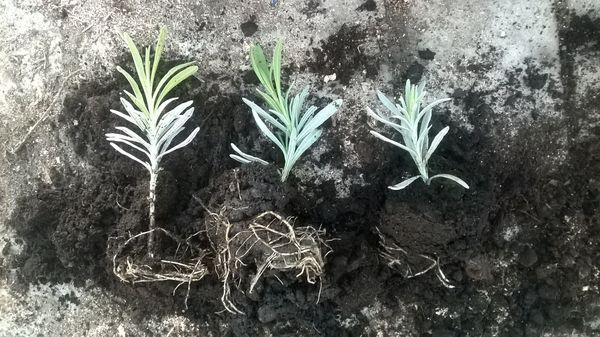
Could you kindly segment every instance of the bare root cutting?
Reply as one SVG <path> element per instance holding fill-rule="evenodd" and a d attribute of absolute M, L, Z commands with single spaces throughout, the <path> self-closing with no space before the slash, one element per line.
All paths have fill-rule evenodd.
<path fill-rule="evenodd" d="M 444 286 L 451 289 L 455 287 L 445 275 L 441 269 L 439 261 L 439 258 L 435 258 L 422 254 L 413 255 L 425 260 L 430 264 L 426 267 L 416 272 L 413 271 L 413 268 L 409 260 L 411 256 L 407 251 L 393 242 L 389 242 L 380 230 L 376 228 L 379 236 L 381 249 L 379 255 L 385 260 L 388 267 L 401 273 L 406 278 L 413 278 L 424 274 L 434 269 L 437 277 L 442 284 Z"/>
<path fill-rule="evenodd" d="M 304 279 L 311 284 L 317 283 L 324 270 L 324 257 L 332 250 L 323 239 L 325 231 L 308 226 L 304 227 L 294 228 L 292 224 L 292 219 L 284 217 L 274 212 L 265 212 L 255 217 L 246 228 L 233 232 L 234 227 L 224 215 L 224 208 L 219 214 L 207 210 L 212 218 L 211 226 L 218 228 L 217 232 L 224 231 L 224 242 L 212 245 L 216 252 L 215 267 L 218 275 L 223 283 L 222 303 L 228 312 L 236 314 L 244 314 L 231 300 L 231 284 L 240 289 L 242 279 L 241 275 L 242 269 L 252 263 L 256 265 L 257 269 L 250 282 L 248 292 L 253 292 L 258 282 L 268 270 L 285 271 L 297 271 L 296 277 Z"/>
<path fill-rule="evenodd" d="M 186 309 L 192 282 L 199 281 L 208 274 L 208 270 L 202 262 L 206 252 L 192 244 L 191 239 L 201 232 L 196 233 L 183 240 L 163 228 L 158 227 L 154 229 L 139 233 L 127 239 L 123 244 L 119 245 L 112 257 L 113 272 L 121 281 L 132 284 L 141 283 L 172 281 L 178 282 L 178 285 L 174 288 L 173 293 L 181 286 L 187 284 L 187 290 L 185 300 Z M 154 261 L 149 264 L 145 264 L 137 262 L 130 256 L 121 257 L 124 249 L 134 241 L 144 236 L 148 236 L 156 232 L 161 232 L 177 243 L 177 248 L 173 258 Z"/>

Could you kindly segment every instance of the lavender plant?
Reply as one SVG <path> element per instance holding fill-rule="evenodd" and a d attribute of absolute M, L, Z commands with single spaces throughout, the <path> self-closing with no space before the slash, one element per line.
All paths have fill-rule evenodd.
<path fill-rule="evenodd" d="M 378 90 L 377 95 L 380 101 L 389 111 L 389 115 L 374 111 L 367 107 L 367 113 L 376 120 L 391 127 L 400 133 L 404 144 L 392 140 L 375 131 L 369 131 L 376 137 L 398 147 L 409 153 L 417 167 L 419 174 L 388 188 L 395 190 L 404 189 L 420 177 L 425 184 L 429 185 L 433 179 L 442 178 L 450 180 L 468 189 L 469 187 L 462 179 L 450 174 L 439 174 L 429 177 L 428 164 L 431 157 L 449 130 L 448 125 L 444 128 L 429 142 L 429 133 L 431 126 L 432 109 L 436 106 L 451 99 L 448 98 L 440 99 L 433 102 L 421 109 L 425 93 L 425 82 L 418 85 L 411 85 L 410 80 L 407 80 L 404 95 L 400 100 L 400 104 L 395 104 Z"/>
<path fill-rule="evenodd" d="M 268 63 L 261 47 L 257 44 L 251 48 L 250 57 L 253 69 L 262 85 L 262 90 L 257 89 L 257 93 L 265 102 L 269 109 L 269 113 L 253 102 L 245 98 L 243 100 L 251 109 L 255 121 L 260 131 L 281 150 L 284 157 L 284 166 L 280 172 L 282 183 L 286 180 L 295 164 L 304 152 L 318 140 L 322 133 L 319 127 L 333 115 L 342 104 L 342 99 L 335 100 L 317 112 L 317 107 L 311 105 L 307 110 L 303 109 L 309 90 L 307 86 L 299 93 L 290 99 L 291 85 L 285 93 L 283 93 L 281 78 L 281 64 L 283 44 L 278 42 L 273 53 L 272 62 Z M 237 153 L 229 154 L 231 158 L 244 164 L 255 162 L 265 165 L 269 163 L 262 159 L 242 152 L 237 146 L 231 144 L 232 149 Z"/>
<path fill-rule="evenodd" d="M 133 58 L 137 79 L 120 67 L 116 68 L 128 81 L 133 92 L 123 91 L 129 99 L 121 98 L 121 102 L 126 113 L 114 110 L 110 111 L 127 122 L 129 126 L 120 126 L 116 127 L 117 132 L 107 133 L 106 138 L 112 147 L 120 153 L 141 164 L 150 173 L 149 194 L 149 213 L 148 256 L 153 257 L 154 248 L 155 212 L 157 176 L 161 169 L 160 162 L 167 155 L 187 145 L 192 141 L 199 131 L 198 127 L 192 130 L 184 140 L 174 143 L 177 136 L 185 129 L 184 125 L 191 117 L 193 113 L 192 101 L 188 101 L 171 108 L 170 104 L 177 100 L 177 97 L 165 99 L 172 89 L 183 81 L 197 72 L 198 68 L 191 62 L 180 64 L 168 70 L 164 76 L 157 81 L 156 74 L 164 47 L 167 33 L 166 29 L 161 28 L 152 59 L 150 47 L 146 47 L 143 59 L 129 34 L 124 33 L 123 37 Z"/>

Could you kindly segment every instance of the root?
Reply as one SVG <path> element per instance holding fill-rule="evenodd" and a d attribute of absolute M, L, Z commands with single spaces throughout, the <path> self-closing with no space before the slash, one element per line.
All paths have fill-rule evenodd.
<path fill-rule="evenodd" d="M 183 240 L 163 228 L 158 227 L 154 229 L 139 233 L 131 237 L 118 247 L 112 258 L 113 272 L 121 281 L 132 284 L 141 283 L 173 281 L 178 282 L 178 285 L 173 289 L 173 295 L 181 285 L 187 284 L 187 288 L 185 302 L 186 309 L 192 282 L 200 281 L 209 272 L 202 262 L 205 255 L 205 251 L 192 244 L 190 240 L 201 232 L 194 234 Z M 119 259 L 124 249 L 133 241 L 144 236 L 153 234 L 157 231 L 163 233 L 178 244 L 177 249 L 172 259 L 162 259 L 158 261 L 152 262 L 152 265 L 139 263 L 133 260 L 131 256 L 127 256 L 123 259 Z M 110 239 L 109 243 L 108 252 L 110 247 Z"/>
<path fill-rule="evenodd" d="M 260 214 L 256 217 L 250 227 L 254 237 L 255 243 L 260 243 L 270 252 L 266 254 L 263 263 L 259 265 L 257 272 L 251 283 L 249 291 L 252 292 L 256 284 L 267 269 L 285 270 L 297 270 L 297 278 L 305 277 L 306 281 L 311 284 L 315 284 L 323 272 L 324 263 L 320 247 L 324 246 L 328 251 L 325 256 L 332 250 L 321 238 L 324 234 L 324 230 L 318 230 L 309 226 L 295 229 L 290 223 L 291 218 L 286 219 L 271 211 Z"/>
<path fill-rule="evenodd" d="M 439 257 L 435 259 L 429 256 L 422 254 L 417 254 L 417 256 L 428 261 L 429 265 L 425 268 L 417 272 L 413 272 L 409 259 L 410 255 L 407 251 L 396 244 L 392 242 L 388 243 L 385 237 L 377 227 L 376 229 L 379 237 L 382 250 L 380 250 L 380 256 L 385 260 L 388 267 L 403 274 L 404 278 L 413 278 L 424 274 L 435 268 L 436 275 L 440 282 L 447 288 L 451 289 L 455 287 L 445 275 L 441 269 L 439 261 Z"/>
<path fill-rule="evenodd" d="M 214 263 L 216 272 L 223 284 L 223 290 L 221 300 L 226 311 L 235 314 L 243 314 L 242 310 L 236 306 L 231 297 L 231 286 L 233 285 L 239 290 L 241 286 L 243 269 L 253 262 L 257 267 L 255 274 L 250 281 L 248 292 L 252 292 L 260 280 L 268 270 L 286 271 L 297 271 L 296 277 L 305 279 L 309 284 L 314 284 L 320 281 L 324 266 L 324 257 L 332 251 L 323 238 L 325 231 L 311 227 L 304 227 L 294 228 L 291 223 L 292 219 L 287 219 L 276 213 L 269 211 L 256 216 L 249 225 L 236 233 L 231 232 L 234 228 L 225 215 L 225 207 L 218 214 L 203 206 L 211 217 L 211 224 L 217 229 L 217 233 L 224 232 L 224 241 L 217 244 L 211 243 L 217 253 Z M 322 254 L 322 246 L 326 252 Z"/>

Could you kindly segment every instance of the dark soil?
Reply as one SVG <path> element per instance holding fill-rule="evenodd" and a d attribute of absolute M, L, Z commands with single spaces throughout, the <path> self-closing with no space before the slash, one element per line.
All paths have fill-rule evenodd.
<path fill-rule="evenodd" d="M 252 15 L 249 20 L 241 24 L 240 27 L 245 37 L 249 37 L 253 35 L 258 31 L 258 26 L 255 21 L 256 21 L 256 16 Z"/>
<path fill-rule="evenodd" d="M 342 84 L 348 84 L 350 80 L 355 73 L 365 72 L 368 78 L 373 78 L 377 76 L 379 69 L 378 61 L 371 57 L 367 57 L 361 47 L 361 45 L 365 40 L 367 33 L 364 28 L 358 25 L 350 26 L 343 24 L 339 31 L 329 37 L 320 47 L 313 50 L 314 54 L 314 60 L 308 63 L 308 68 L 312 71 L 320 74 L 327 75 L 335 74 L 338 81 Z"/>
<path fill-rule="evenodd" d="M 565 111 L 565 118 L 544 121 L 520 129 L 506 153 L 495 150 L 505 140 L 495 126 L 502 125 L 490 108 L 490 92 L 478 92 L 470 88 L 455 88 L 453 103 L 464 109 L 474 130 L 468 132 L 451 123 L 442 107 L 434 113 L 434 131 L 450 124 L 451 130 L 432 159 L 431 172 L 456 174 L 470 183 L 470 191 L 440 179 L 428 187 L 417 181 L 403 192 L 385 189 L 415 171 L 410 158 L 381 142 L 365 136 L 367 127 L 358 127 L 353 136 L 361 156 L 361 170 L 344 169 L 345 176 L 363 174 L 368 184 L 351 186 L 348 198 L 338 199 L 333 183 L 304 183 L 293 177 L 281 185 L 274 169 L 255 165 L 240 167 L 228 157 L 230 141 L 271 161 L 282 161 L 275 148 L 262 141 L 240 96 L 221 93 L 209 74 L 205 82 L 191 81 L 180 90 L 182 99 L 192 99 L 198 108 L 191 123 L 202 128 L 193 143 L 168 158 L 159 179 L 157 224 L 183 237 L 203 229 L 207 213 L 194 196 L 215 212 L 223 206 L 234 207 L 226 215 L 239 222 L 267 210 L 297 217 L 296 225 L 323 226 L 332 241 L 318 304 L 319 287 L 300 282 L 290 272 L 263 279 L 254 294 L 234 293 L 246 316 L 219 315 L 221 285 L 212 275 L 193 286 L 186 312 L 192 320 L 209 323 L 212 334 L 230 336 L 375 336 L 361 310 L 378 302 L 391 310 L 382 319 L 394 321 L 401 312 L 412 314 L 418 336 L 486 336 L 496 332 L 501 336 L 539 336 L 548 331 L 577 331 L 591 336 L 594 332 L 583 323 L 600 314 L 594 304 L 599 294 L 582 288 L 600 282 L 593 269 L 600 256 L 600 182 L 600 134 L 592 133 L 586 137 L 570 137 L 567 145 L 560 142 L 566 134 L 577 135 L 586 117 Z M 25 285 L 38 282 L 94 279 L 118 296 L 128 299 L 141 315 L 169 313 L 183 308 L 184 293 L 170 294 L 173 285 L 128 286 L 118 283 L 112 275 L 106 249 L 108 237 L 123 237 L 146 229 L 147 172 L 111 149 L 103 135 L 120 121 L 108 113 L 110 108 L 119 109 L 119 91 L 126 87 L 124 81 L 106 80 L 73 88 L 56 122 L 63 127 L 57 136 L 57 146 L 72 147 L 86 168 L 68 167 L 53 175 L 51 184 L 40 183 L 37 194 L 22 197 L 11 223 L 25 242 L 26 250 L 11 262 Z M 348 82 L 353 72 L 362 70 L 366 62 L 356 47 L 365 34 L 359 27 L 344 27 L 315 52 L 316 60 L 308 67 L 323 73 L 337 73 L 340 83 Z M 376 229 L 408 252 L 439 258 L 441 268 L 456 288 L 444 288 L 433 272 L 410 280 L 389 269 L 379 255 L 379 239 Z M 521 80 L 538 90 L 554 90 L 546 82 L 543 69 L 533 68 L 508 74 L 505 84 L 518 93 Z M 340 162 L 342 135 L 333 130 L 322 137 L 332 145 L 322 162 Z M 577 41 L 590 34 L 578 25 L 595 21 L 574 18 L 561 35 Z M 573 84 L 565 72 L 563 97 L 568 103 Z M 566 158 L 558 165 L 548 165 L 548 160 L 563 151 Z M 486 64 L 465 66 L 465 72 L 485 69 Z M 161 240 L 161 250 L 175 249 L 168 240 Z M 573 55 L 563 54 L 566 69 Z M 350 327 L 340 324 L 347 319 L 354 322 Z M 596 48 L 594 44 L 580 44 L 586 48 Z M 394 332 L 383 328 L 384 336 Z"/>
<path fill-rule="evenodd" d="M 359 11 L 376 11 L 377 9 L 377 5 L 375 1 L 373 0 L 366 0 L 366 1 L 356 9 Z"/>

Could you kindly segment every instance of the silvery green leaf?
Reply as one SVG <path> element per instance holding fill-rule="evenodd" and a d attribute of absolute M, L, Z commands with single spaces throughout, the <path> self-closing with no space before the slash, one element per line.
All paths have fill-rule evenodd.
<path fill-rule="evenodd" d="M 240 156 L 235 154 L 229 154 L 230 158 L 231 158 L 243 164 L 247 164 L 252 162 L 251 161 Z"/>
<path fill-rule="evenodd" d="M 272 125 L 278 129 L 284 132 L 285 132 L 286 129 L 284 125 L 283 125 L 269 114 L 253 102 L 245 98 L 242 98 L 243 102 L 250 107 L 252 111 L 256 113 L 261 117 L 263 118 Z"/>
<path fill-rule="evenodd" d="M 287 151 L 284 155 L 286 161 L 288 161 L 292 158 L 293 158 L 295 150 L 296 150 L 296 146 L 298 139 L 298 132 L 296 128 L 292 128 L 288 138 Z"/>
<path fill-rule="evenodd" d="M 183 125 L 192 116 L 193 108 L 188 109 L 192 102 L 186 102 L 167 112 L 167 106 L 178 98 L 172 98 L 162 102 L 166 95 L 183 80 L 196 72 L 197 68 L 190 62 L 169 69 L 156 86 L 154 82 L 163 49 L 165 44 L 166 30 L 161 28 L 154 52 L 151 53 L 150 47 L 145 48 L 142 56 L 129 35 L 124 34 L 123 38 L 126 42 L 134 62 L 137 80 L 119 66 L 117 70 L 124 75 L 131 87 L 133 94 L 124 89 L 124 93 L 130 101 L 122 97 L 121 102 L 127 114 L 114 110 L 112 112 L 126 121 L 134 124 L 140 129 L 135 131 L 126 127 L 120 126 L 115 128 L 121 133 L 107 133 L 106 137 L 112 147 L 122 154 L 140 163 L 153 174 L 157 173 L 160 159 L 165 155 L 189 144 L 198 133 L 198 129 L 193 130 L 188 137 L 175 146 L 170 147 L 171 143 L 184 129 Z M 148 157 L 148 161 L 144 161 L 137 156 L 125 150 L 118 144 L 126 145 Z"/>
<path fill-rule="evenodd" d="M 275 144 L 278 146 L 283 153 L 286 153 L 286 150 L 283 144 L 264 123 L 258 114 L 255 109 L 251 109 L 256 123 L 262 133 L 268 138 Z"/>
<path fill-rule="evenodd" d="M 154 120 L 157 120 L 163 117 L 163 112 L 170 103 L 177 100 L 178 98 L 179 97 L 174 97 L 169 99 L 168 99 L 163 102 L 160 104 L 155 112 Z M 193 101 L 188 101 L 191 102 Z"/>
<path fill-rule="evenodd" d="M 418 154 L 412 149 L 402 144 L 392 140 L 386 137 L 375 131 L 371 130 L 370 133 L 376 137 L 382 140 L 398 147 L 408 152 L 414 157 L 418 157 Z"/>
<path fill-rule="evenodd" d="M 298 129 L 302 129 L 308 120 L 310 120 L 315 112 L 316 112 L 317 108 L 316 106 L 310 106 L 304 113 L 299 123 L 298 124 Z"/>
<path fill-rule="evenodd" d="M 415 176 L 405 180 L 398 184 L 392 186 L 388 186 L 389 189 L 394 190 L 400 190 L 405 188 L 410 185 L 410 184 L 422 176 Z"/>
<path fill-rule="evenodd" d="M 168 133 L 163 137 L 159 138 L 158 143 L 157 141 L 157 146 L 159 150 L 158 153 L 163 153 L 167 151 L 169 149 L 170 145 L 175 138 L 185 129 L 183 126 L 181 126 L 170 128 Z"/>
<path fill-rule="evenodd" d="M 114 127 L 118 130 L 121 131 L 128 136 L 132 138 L 132 141 L 136 142 L 148 148 L 149 146 L 150 148 L 150 144 L 133 131 L 125 127 Z"/>
<path fill-rule="evenodd" d="M 111 137 L 107 135 L 107 140 L 110 142 L 117 142 L 125 144 L 131 147 L 132 148 L 137 150 L 141 152 L 146 155 L 146 157 L 150 158 L 151 157 L 149 152 L 141 147 L 133 143 L 128 139 L 126 139 L 119 137 Z"/>
<path fill-rule="evenodd" d="M 169 149 L 172 142 L 178 134 L 179 134 L 186 128 L 182 127 L 178 128 L 180 129 L 173 129 L 176 130 L 176 131 L 172 137 L 166 138 L 164 137 L 160 139 L 159 140 L 156 146 L 158 149 L 157 154 L 161 154 L 165 152 Z"/>
<path fill-rule="evenodd" d="M 424 114 L 423 118 L 420 123 L 420 126 L 419 139 L 422 139 L 421 146 L 421 153 L 426 153 L 429 147 L 429 138 L 428 134 L 431 127 L 429 124 L 430 124 L 432 114 L 430 109 L 429 111 L 428 111 Z"/>
<path fill-rule="evenodd" d="M 381 91 L 377 90 L 376 92 L 378 97 L 380 101 L 392 114 L 397 115 L 401 115 L 401 113 L 395 104 L 386 96 Z"/>
<path fill-rule="evenodd" d="M 166 155 L 189 144 L 195 137 L 199 131 L 199 127 L 196 127 L 185 140 L 176 145 L 164 152 L 158 156 L 158 160 L 159 160 Z"/>
<path fill-rule="evenodd" d="M 400 100 L 400 104 L 396 104 L 397 109 L 403 109 L 403 113 L 407 114 L 406 109 L 406 103 L 403 96 L 401 96 L 399 100 Z"/>
<path fill-rule="evenodd" d="M 312 118 L 308 121 L 298 136 L 298 139 L 301 140 L 320 126 L 333 115 L 342 104 L 342 100 L 339 99 L 332 102 L 320 111 Z"/>
<path fill-rule="evenodd" d="M 447 126 L 441 130 L 434 138 L 431 143 L 425 157 L 425 162 L 428 162 L 429 159 L 436 149 L 441 142 L 444 137 L 448 132 L 449 131 L 449 127 Z"/>
<path fill-rule="evenodd" d="M 116 144 L 112 142 L 111 141 L 110 145 L 119 152 L 128 157 L 143 165 L 147 170 L 151 172 L 152 171 L 151 168 L 150 164 L 140 159 L 126 151 Z"/>
<path fill-rule="evenodd" d="M 132 100 L 137 107 L 146 114 L 148 114 L 148 110 L 144 104 L 144 97 L 137 83 L 129 73 L 121 68 L 122 67 L 117 67 L 117 71 L 118 71 L 126 78 L 130 85 L 135 95 L 132 94 L 126 91 L 125 92 Z"/>
<path fill-rule="evenodd" d="M 135 125 L 139 127 L 140 127 L 134 119 L 128 115 L 122 113 L 116 110 L 112 109 L 111 108 L 110 112 L 118 116 Z"/>
<path fill-rule="evenodd" d="M 317 129 L 312 133 L 304 138 L 299 144 L 291 160 L 294 164 L 298 160 L 303 153 L 318 140 L 322 133 L 322 131 Z"/>
<path fill-rule="evenodd" d="M 453 181 L 457 183 L 463 187 L 467 189 L 469 189 L 469 187 L 467 183 L 461 179 L 453 175 L 447 174 L 437 174 L 428 179 L 430 180 L 430 181 L 434 179 L 441 178 L 445 178 Z"/>
<path fill-rule="evenodd" d="M 159 129 L 156 135 L 159 145 L 162 143 L 164 139 L 174 138 L 181 130 L 182 126 L 190 119 L 193 113 L 194 109 L 193 107 L 187 110 L 184 114 L 180 115 L 169 125 L 163 129 Z"/>
<path fill-rule="evenodd" d="M 400 120 L 400 126 L 407 129 L 409 131 L 407 131 L 403 129 L 400 131 L 409 135 L 413 133 L 412 129 L 414 129 L 413 123 L 408 121 L 406 118 L 397 116 L 390 116 L 390 120 L 392 119 L 396 119 Z"/>
<path fill-rule="evenodd" d="M 136 109 L 135 108 L 132 104 L 125 99 L 126 98 L 121 97 L 120 100 L 125 110 L 129 115 L 131 118 L 135 120 L 135 124 L 142 130 L 146 130 L 148 127 L 149 123 L 147 119 L 147 115 L 140 111 Z"/>
<path fill-rule="evenodd" d="M 158 108 L 162 102 L 157 100 L 163 88 L 163 87 L 171 77 L 181 70 L 187 67 L 192 65 L 194 62 L 188 62 L 176 66 L 168 70 L 166 74 L 159 80 L 159 82 L 154 89 L 154 92 L 152 96 L 153 100 L 155 103 L 155 107 L 152 108 Z"/>
<path fill-rule="evenodd" d="M 378 114 L 374 112 L 368 106 L 366 109 L 368 115 L 380 122 L 390 126 L 397 130 L 398 131 L 410 132 L 410 130 L 406 127 L 392 122 L 384 118 Z"/>
<path fill-rule="evenodd" d="M 265 101 L 270 108 L 271 109 L 277 112 L 276 115 L 282 122 L 283 123 L 289 123 L 286 116 L 285 112 L 283 113 L 279 113 L 277 109 L 280 109 L 280 105 L 276 98 L 275 98 L 264 92 L 258 89 L 256 89 L 256 91 Z M 287 110 L 287 107 L 284 108 Z"/>
<path fill-rule="evenodd" d="M 141 100 L 137 98 L 129 92 L 125 90 L 123 92 L 130 98 L 131 102 L 135 104 L 135 106 L 139 108 L 144 114 L 146 116 L 150 115 L 149 114 L 149 113 L 142 98 Z"/>
<path fill-rule="evenodd" d="M 428 146 L 430 144 L 427 144 L 428 140 L 428 133 L 432 126 L 428 126 L 423 130 L 418 139 L 418 141 L 415 147 L 420 154 L 421 154 L 420 158 L 422 158 L 425 160 L 424 154 L 428 153 L 427 152 Z"/>
<path fill-rule="evenodd" d="M 448 98 L 443 98 L 445 99 L 439 99 L 426 106 L 426 107 L 421 110 L 420 115 L 422 115 L 426 113 L 431 111 L 434 107 L 444 102 L 450 101 L 452 99 Z"/>
<path fill-rule="evenodd" d="M 302 108 L 306 99 L 308 95 L 308 86 L 305 86 L 301 92 L 292 99 L 289 110 L 291 123 L 293 125 L 298 125 Z"/>
<path fill-rule="evenodd" d="M 425 93 L 424 89 L 426 85 L 426 81 L 424 80 L 422 80 L 420 84 L 417 87 L 417 92 L 419 96 L 418 100 L 422 100 L 422 99 L 425 94 Z"/>
<path fill-rule="evenodd" d="M 250 162 L 257 162 L 263 165 L 267 165 L 270 164 L 266 161 L 257 157 L 253 156 L 252 156 L 241 151 L 235 144 L 231 143 L 230 144 L 231 148 L 236 152 L 240 155 L 239 156 L 234 154 L 230 155 L 231 158 L 231 156 L 242 157 L 245 161 Z M 236 158 L 232 157 L 232 158 L 237 160 Z"/>
<path fill-rule="evenodd" d="M 181 104 L 171 111 L 165 113 L 161 119 L 155 124 L 156 126 L 154 134 L 159 138 L 163 136 L 166 132 L 174 127 L 178 123 L 180 123 L 183 118 L 185 123 L 192 116 L 194 109 L 192 106 L 190 109 L 188 104 Z M 188 109 L 184 111 L 183 109 Z"/>
<path fill-rule="evenodd" d="M 287 117 L 283 114 L 276 111 L 272 109 L 269 109 L 269 113 L 270 112 L 272 116 L 274 116 L 278 118 L 281 124 L 280 124 L 281 126 L 290 124 L 289 120 L 288 122 L 288 117 Z"/>
<path fill-rule="evenodd" d="M 168 129 L 180 118 L 184 115 L 189 115 L 188 120 L 193 113 L 194 109 L 193 107 L 189 109 L 188 108 L 194 102 L 190 101 L 182 103 L 177 106 L 173 109 L 163 114 L 162 118 L 158 119 L 156 134 L 160 136 L 164 133 L 166 129 Z"/>

